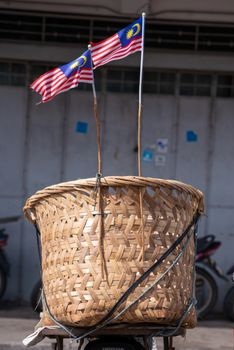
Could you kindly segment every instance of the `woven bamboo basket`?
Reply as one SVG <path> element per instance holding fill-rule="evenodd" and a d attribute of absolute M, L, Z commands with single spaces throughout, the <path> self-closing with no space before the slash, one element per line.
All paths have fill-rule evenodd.
<path fill-rule="evenodd" d="M 105 177 L 100 180 L 100 191 L 97 191 L 95 178 L 63 183 L 45 188 L 28 199 L 23 210 L 29 221 L 36 223 L 41 233 L 43 286 L 48 308 L 57 320 L 63 324 L 81 327 L 93 325 L 100 321 L 129 287 L 167 250 L 190 224 L 196 212 L 203 213 L 203 195 L 199 190 L 177 181 L 138 177 Z M 171 324 L 180 318 L 190 299 L 193 288 L 194 256 L 195 252 L 194 239 L 190 239 L 181 257 L 171 270 L 132 307 L 114 322 Z M 138 297 L 159 277 L 164 273 L 182 249 L 182 242 L 134 291 L 121 306 L 120 311 Z M 190 328 L 196 326 L 196 317 L 194 306 L 183 321 L 183 326 Z M 143 225 L 142 223 L 139 199 L 139 192 L 142 192 L 143 216 Z M 100 198 L 102 203 L 101 213 L 96 209 Z M 105 266 L 106 276 L 102 272 L 103 262 Z"/>

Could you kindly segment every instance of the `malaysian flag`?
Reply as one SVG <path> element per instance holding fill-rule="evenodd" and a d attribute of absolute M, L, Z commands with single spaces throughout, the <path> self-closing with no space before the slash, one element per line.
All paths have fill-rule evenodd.
<path fill-rule="evenodd" d="M 105 64 L 113 60 L 121 59 L 131 54 L 142 50 L 143 46 L 143 34 L 142 25 L 143 21 L 141 17 L 125 28 L 121 30 L 112 36 L 98 43 L 91 43 L 91 48 L 90 48 L 94 65 L 94 68 Z"/>
<path fill-rule="evenodd" d="M 60 93 L 61 93 L 77 86 L 80 82 L 91 83 L 93 82 L 93 77 L 91 55 L 89 49 L 78 58 L 69 63 L 59 67 L 55 68 L 44 74 L 38 78 L 32 83 L 30 87 L 35 91 L 39 93 L 42 97 L 42 103 L 47 102 L 53 98 Z"/>

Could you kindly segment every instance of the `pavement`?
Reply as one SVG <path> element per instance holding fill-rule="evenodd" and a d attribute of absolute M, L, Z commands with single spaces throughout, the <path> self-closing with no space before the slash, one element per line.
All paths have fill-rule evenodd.
<path fill-rule="evenodd" d="M 175 350 L 234 350 L 234 324 L 223 319 L 222 315 L 217 316 L 217 315 L 205 321 L 200 321 L 198 325 L 195 329 L 187 331 L 185 338 L 179 337 L 174 338 L 174 342 Z M 6 306 L 2 307 L 0 306 L 0 350 L 22 350 L 26 348 L 22 343 L 23 339 L 34 331 L 34 327 L 38 321 L 38 316 L 29 307 Z M 51 350 L 53 341 L 54 340 L 46 339 L 33 347 L 32 349 L 39 350 Z M 68 350 L 77 349 L 77 343 L 73 341 L 67 340 L 65 343 L 65 349 Z M 157 350 L 162 350 L 162 340 L 157 338 Z"/>

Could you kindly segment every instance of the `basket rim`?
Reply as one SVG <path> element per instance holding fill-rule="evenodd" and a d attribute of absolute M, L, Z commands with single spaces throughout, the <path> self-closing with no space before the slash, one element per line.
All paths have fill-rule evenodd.
<path fill-rule="evenodd" d="M 167 187 L 179 190 L 182 190 L 194 196 L 198 200 L 199 204 L 200 212 L 203 213 L 204 211 L 203 196 L 202 192 L 191 185 L 175 180 L 162 179 L 158 178 L 133 176 L 107 176 L 105 177 L 101 177 L 100 182 L 101 186 L 107 187 L 128 186 L 136 186 L 140 187 L 153 186 Z M 51 195 L 64 193 L 73 190 L 94 188 L 97 183 L 97 178 L 88 178 L 86 179 L 79 179 L 71 181 L 65 182 L 60 183 L 46 187 L 43 189 L 38 191 L 33 195 L 28 198 L 23 209 L 25 215 L 28 219 L 32 219 L 30 211 L 34 208 L 36 204 L 47 197 L 50 197 Z"/>

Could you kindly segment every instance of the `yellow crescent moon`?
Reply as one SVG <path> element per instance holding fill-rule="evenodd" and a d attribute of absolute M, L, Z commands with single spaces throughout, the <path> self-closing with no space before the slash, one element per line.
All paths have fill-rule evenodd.
<path fill-rule="evenodd" d="M 87 60 L 87 57 L 83 55 L 83 57 L 82 55 L 79 59 L 79 67 L 81 67 L 85 65 Z M 80 59 L 83 59 L 83 63 L 80 63 Z"/>
<path fill-rule="evenodd" d="M 140 24 L 138 23 L 137 23 L 133 25 L 132 28 L 132 30 L 135 26 L 136 28 L 136 32 L 131 36 L 135 36 L 140 32 L 141 28 Z"/>

